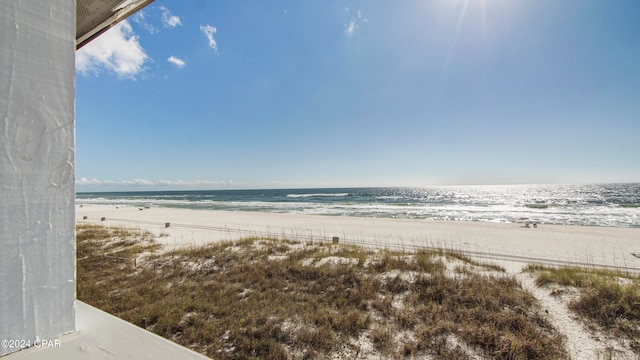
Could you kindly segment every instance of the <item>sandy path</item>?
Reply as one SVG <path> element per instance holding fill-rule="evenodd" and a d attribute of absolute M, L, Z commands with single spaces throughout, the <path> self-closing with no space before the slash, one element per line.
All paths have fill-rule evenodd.
<path fill-rule="evenodd" d="M 552 323 L 555 328 L 566 336 L 566 348 L 572 359 L 589 360 L 593 360 L 613 358 L 623 360 L 636 360 L 640 358 L 630 350 L 628 346 L 614 339 L 596 331 L 590 332 L 579 318 L 579 317 L 570 311 L 567 305 L 571 298 L 578 295 L 563 296 L 565 295 L 551 295 L 551 289 L 544 287 L 537 287 L 532 277 L 526 273 L 520 273 L 514 276 L 520 281 L 523 288 L 528 291 L 536 297 L 543 311 L 548 314 L 548 318 Z"/>

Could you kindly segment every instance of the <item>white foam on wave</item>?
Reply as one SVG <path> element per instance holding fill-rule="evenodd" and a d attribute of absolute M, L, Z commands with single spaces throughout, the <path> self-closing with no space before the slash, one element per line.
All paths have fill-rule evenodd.
<path fill-rule="evenodd" d="M 320 189 L 271 191 L 265 190 L 257 195 L 256 191 L 207 193 L 156 194 L 150 193 L 103 195 L 78 195 L 77 204 L 99 204 L 121 206 L 140 206 L 150 202 L 153 206 L 235 211 L 255 211 L 300 214 L 312 214 L 338 216 L 428 219 L 435 220 L 507 222 L 527 217 L 543 224 L 583 225 L 625 227 L 640 227 L 640 207 L 636 206 L 640 191 L 635 185 L 629 186 L 606 185 L 599 187 L 587 188 L 580 186 L 528 186 L 432 188 L 426 189 Z M 616 190 L 614 195 L 607 197 L 600 195 L 602 188 Z"/>
<path fill-rule="evenodd" d="M 286 197 L 293 198 L 317 197 L 345 197 L 349 195 L 348 193 L 312 193 L 308 194 L 287 194 Z"/>

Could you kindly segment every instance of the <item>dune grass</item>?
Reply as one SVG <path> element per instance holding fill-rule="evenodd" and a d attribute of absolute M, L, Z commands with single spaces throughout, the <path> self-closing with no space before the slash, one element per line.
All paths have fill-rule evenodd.
<path fill-rule="evenodd" d="M 536 273 L 536 285 L 541 286 L 552 283 L 564 286 L 576 287 L 579 291 L 579 296 L 567 304 L 571 310 L 592 322 L 599 324 L 602 328 L 616 336 L 628 339 L 631 347 L 635 353 L 640 354 L 640 276 L 623 271 L 591 268 L 569 267 L 554 267 L 531 265 L 525 270 Z"/>
<path fill-rule="evenodd" d="M 303 244 L 292 241 L 253 238 L 170 252 L 159 252 L 148 234 L 127 230 L 84 225 L 77 228 L 78 248 L 78 298 L 83 301 L 215 359 L 311 359 L 335 356 L 339 358 L 400 358 L 427 355 L 442 359 L 494 358 L 499 359 L 568 359 L 563 338 L 540 313 L 534 297 L 522 289 L 516 280 L 493 267 L 474 262 L 460 254 L 429 250 L 416 253 L 368 250 L 352 246 L 323 244 Z M 100 256 L 99 251 L 117 254 L 118 258 Z M 136 267 L 120 258 L 137 258 Z"/>

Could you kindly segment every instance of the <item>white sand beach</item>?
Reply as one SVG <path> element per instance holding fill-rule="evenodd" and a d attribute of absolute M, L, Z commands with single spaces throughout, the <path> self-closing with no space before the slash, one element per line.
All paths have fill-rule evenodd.
<path fill-rule="evenodd" d="M 162 208 L 156 207 L 147 208 L 86 205 L 76 207 L 77 224 L 90 223 L 138 228 L 148 230 L 160 236 L 158 240 L 169 249 L 175 246 L 190 246 L 225 240 L 235 240 L 249 236 L 267 236 L 306 241 L 330 241 L 338 236 L 340 243 L 411 250 L 420 247 L 438 247 L 464 252 L 468 255 L 499 264 L 511 272 L 517 272 L 528 263 L 539 262 L 553 264 L 619 267 L 640 273 L 640 259 L 631 253 L 640 253 L 640 228 L 622 228 L 544 225 L 527 227 L 521 223 L 451 222 L 422 220 L 300 215 L 258 212 L 240 212 Z"/>

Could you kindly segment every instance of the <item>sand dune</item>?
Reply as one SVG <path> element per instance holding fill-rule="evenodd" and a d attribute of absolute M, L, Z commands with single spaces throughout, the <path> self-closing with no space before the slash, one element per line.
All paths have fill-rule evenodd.
<path fill-rule="evenodd" d="M 517 278 L 523 287 L 533 294 L 556 328 L 566 336 L 566 347 L 572 359 L 600 359 L 611 355 L 621 359 L 634 359 L 638 357 L 622 340 L 589 328 L 567 308 L 567 299 L 551 295 L 549 288 L 535 286 L 531 274 L 519 272 L 527 263 L 567 264 L 624 268 L 633 272 L 640 272 L 640 259 L 631 254 L 640 251 L 640 229 L 541 225 L 535 228 L 516 223 L 506 224 L 463 222 L 442 222 L 419 220 L 316 216 L 250 212 L 234 212 L 157 208 L 142 209 L 129 207 L 83 206 L 76 209 L 77 224 L 95 223 L 144 229 L 155 233 L 168 251 L 174 247 L 195 246 L 223 240 L 234 240 L 249 236 L 266 236 L 311 241 L 331 241 L 337 236 L 340 243 L 351 243 L 366 246 L 397 248 L 408 250 L 428 246 L 459 250 L 484 261 L 500 265 Z"/>

